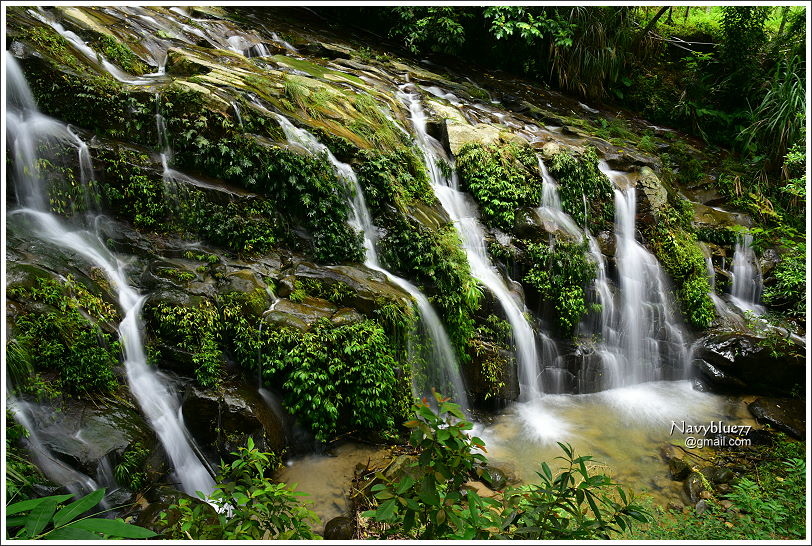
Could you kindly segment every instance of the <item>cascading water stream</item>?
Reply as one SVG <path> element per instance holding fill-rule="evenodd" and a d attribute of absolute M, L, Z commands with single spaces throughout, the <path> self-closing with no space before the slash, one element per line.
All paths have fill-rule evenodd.
<path fill-rule="evenodd" d="M 400 89 L 399 97 L 408 108 L 417 139 L 416 144 L 423 153 L 424 161 L 430 175 L 432 189 L 443 207 L 455 225 L 470 265 L 472 276 L 481 282 L 494 296 L 500 304 L 511 326 L 519 373 L 522 400 L 536 399 L 540 395 L 539 380 L 541 358 L 538 352 L 536 336 L 526 316 L 527 311 L 518 295 L 512 291 L 489 259 L 485 245 L 485 235 L 479 220 L 476 206 L 471 197 L 459 190 L 455 173 L 450 180 L 442 174 L 437 164 L 438 160 L 449 162 L 439 143 L 426 133 L 426 119 L 418 95 L 405 92 L 407 84 Z"/>
<path fill-rule="evenodd" d="M 732 264 L 732 278 L 731 301 L 743 311 L 748 311 L 760 315 L 764 313 L 764 309 L 759 303 L 762 291 L 761 272 L 758 261 L 752 248 L 752 235 L 748 233 L 738 237 L 736 242 Z"/>
<path fill-rule="evenodd" d="M 21 70 L 12 55 L 6 53 L 6 71 L 9 95 L 16 98 L 10 102 L 8 133 L 15 160 L 15 182 L 20 208 L 11 214 L 22 215 L 31 222 L 31 230 L 35 236 L 60 248 L 72 251 L 103 271 L 116 293 L 119 305 L 124 315 L 118 330 L 123 349 L 124 361 L 130 390 L 164 446 L 184 491 L 193 495 L 199 490 L 207 494 L 213 490 L 214 482 L 209 472 L 195 454 L 179 416 L 178 400 L 164 379 L 147 365 L 139 320 L 141 309 L 145 298 L 134 290 L 128 283 L 124 264 L 107 249 L 98 235 L 87 230 L 70 230 L 45 207 L 46 191 L 37 174 L 35 149 L 47 139 L 58 139 L 75 144 L 74 135 L 58 122 L 39 113 Z"/>
<path fill-rule="evenodd" d="M 608 287 L 597 287 L 604 307 L 601 317 L 602 339 L 599 350 L 602 365 L 601 376 L 595 386 L 599 389 L 611 388 L 664 379 L 682 377 L 688 357 L 685 335 L 675 317 L 668 296 L 668 284 L 664 273 L 655 257 L 636 241 L 636 192 L 625 174 L 609 169 L 605 162 L 600 162 L 599 167 L 615 185 L 615 218 L 616 258 L 619 283 L 619 305 L 610 304 Z"/>
<path fill-rule="evenodd" d="M 352 212 L 351 225 L 363 234 L 365 253 L 365 266 L 383 274 L 386 278 L 406 291 L 415 301 L 420 319 L 426 333 L 431 340 L 431 366 L 426 372 L 429 384 L 425 387 L 438 387 L 442 391 L 450 387 L 451 391 L 442 392 L 467 410 L 468 406 L 466 391 L 458 366 L 451 343 L 439 317 L 425 295 L 415 286 L 406 280 L 391 273 L 381 266 L 375 246 L 377 239 L 377 232 L 366 204 L 363 193 L 354 171 L 348 164 L 338 161 L 327 147 L 306 131 L 296 127 L 285 116 L 275 115 L 290 143 L 301 147 L 315 155 L 325 154 L 339 177 L 351 186 L 352 195 L 350 202 Z M 424 388 L 420 394 L 428 394 Z"/>

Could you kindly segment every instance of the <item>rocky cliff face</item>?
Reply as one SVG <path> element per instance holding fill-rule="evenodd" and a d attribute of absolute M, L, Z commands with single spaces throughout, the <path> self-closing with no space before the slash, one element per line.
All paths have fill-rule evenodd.
<path fill-rule="evenodd" d="M 486 408 L 519 398 L 513 338 L 501 304 L 474 279 L 455 226 L 432 190 L 429 169 L 458 174 L 459 185 L 478 206 L 489 260 L 526 306 L 540 346 L 539 375 L 561 377 L 558 388 L 568 392 L 593 389 L 607 372 L 595 356 L 602 302 L 597 282 L 604 274 L 609 295 L 618 293 L 614 198 L 618 180 L 608 178 L 601 166 L 624 172 L 622 185 L 636 188 L 637 237 L 661 262 L 672 283 L 664 289 L 693 336 L 704 340 L 694 362 L 705 388 L 789 395 L 804 378 L 780 356 L 786 347 L 763 349 L 776 332 L 741 338 L 744 321 L 727 328 L 709 280 L 722 295 L 735 244 L 731 229 L 750 222 L 744 215 L 724 211 L 712 189 L 714 163 L 693 142 L 622 113 L 591 109 L 548 89 L 469 68 L 450 69 L 368 47 L 362 38 L 341 34 L 298 10 L 187 8 L 16 8 L 9 9 L 7 48 L 18 61 L 41 112 L 67 125 L 78 143 L 42 141 L 36 170 L 46 185 L 49 211 L 75 226 L 92 227 L 127 267 L 130 283 L 146 298 L 141 316 L 150 364 L 171 377 L 183 402 L 183 418 L 207 457 L 224 457 L 248 435 L 264 438 L 266 447 L 281 452 L 346 433 L 386 434 L 403 418 L 415 383 L 428 368 L 416 346 L 426 341 L 408 291 L 365 262 L 362 235 L 353 223 L 352 189 L 326 156 L 314 154 L 287 138 L 279 115 L 315 136 L 356 173 L 377 231 L 375 243 L 384 268 L 418 286 L 441 316 L 472 402 Z M 135 408 L 123 377 L 115 332 L 121 317 L 107 278 L 79 256 L 39 240 L 21 215 L 8 216 L 8 331 L 34 375 L 17 383 L 21 395 L 59 402 L 90 398 L 104 409 L 112 396 Z M 111 432 L 103 454 L 119 466 L 138 456 L 160 475 L 160 448 L 148 426 L 133 420 L 140 433 Z M 420 95 L 429 133 L 455 162 L 427 166 L 401 95 L 406 88 Z M 560 223 L 538 214 L 545 182 L 539 157 L 559 184 L 561 212 L 598 243 L 597 254 Z M 89 450 L 53 440 L 60 456 L 94 473 Z M 10 182 L 6 199 L 9 210 L 17 208 L 20 194 Z M 710 167 L 685 184 L 685 171 L 697 163 Z M 90 173 L 76 155 L 83 145 L 91 156 Z M 258 386 L 282 400 L 279 406 L 256 394 Z M 698 236 L 705 239 L 712 271 L 708 271 Z M 64 428 L 85 428 L 83 417 Z M 780 378 L 763 369 L 781 367 Z"/>

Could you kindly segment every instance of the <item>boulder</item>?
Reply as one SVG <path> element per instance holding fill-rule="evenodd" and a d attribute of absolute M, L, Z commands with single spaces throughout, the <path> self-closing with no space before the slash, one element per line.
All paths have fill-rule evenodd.
<path fill-rule="evenodd" d="M 307 297 L 301 302 L 296 302 L 286 299 L 281 299 L 274 305 L 273 309 L 264 315 L 264 320 L 269 323 L 305 331 L 310 329 L 319 320 L 332 317 L 338 309 L 334 304 L 320 298 Z"/>
<path fill-rule="evenodd" d="M 805 423 L 806 411 L 804 401 L 797 399 L 775 398 L 759 398 L 747 406 L 750 411 L 760 424 L 768 424 L 774 428 L 782 431 L 799 440 L 805 440 Z"/>
<path fill-rule="evenodd" d="M 353 521 L 351 518 L 343 516 L 338 516 L 328 521 L 325 526 L 323 536 L 324 540 L 352 540 L 355 532 L 355 526 Z"/>
<path fill-rule="evenodd" d="M 704 360 L 700 359 L 694 359 L 691 364 L 697 372 L 706 392 L 707 391 L 720 393 L 731 392 L 743 392 L 746 388 L 746 384 L 740 379 L 723 371 Z"/>
<path fill-rule="evenodd" d="M 698 360 L 704 361 L 700 368 L 704 379 L 711 379 L 707 384 L 711 389 L 720 384 L 726 390 L 751 394 L 787 396 L 794 389 L 805 384 L 805 349 L 799 342 L 792 339 L 783 339 L 781 352 L 777 354 L 771 339 L 743 333 L 713 333 L 699 340 L 694 355 Z"/>
<path fill-rule="evenodd" d="M 638 217 L 643 223 L 653 224 L 662 210 L 668 207 L 668 191 L 662 182 L 657 176 L 651 168 L 647 167 L 643 167 L 640 171 L 637 183 L 637 205 Z"/>
<path fill-rule="evenodd" d="M 287 445 L 285 424 L 273 409 L 269 407 L 255 388 L 243 384 L 233 383 L 224 385 L 216 389 L 203 389 L 193 386 L 188 387 L 186 399 L 182 407 L 184 421 L 190 433 L 207 456 L 214 460 L 228 458 L 230 453 L 246 445 L 248 437 L 252 437 L 259 450 L 281 452 Z"/>

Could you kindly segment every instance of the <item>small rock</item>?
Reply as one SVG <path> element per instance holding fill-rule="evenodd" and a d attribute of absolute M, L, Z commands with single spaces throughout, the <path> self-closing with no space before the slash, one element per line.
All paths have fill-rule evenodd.
<path fill-rule="evenodd" d="M 671 502 L 667 504 L 667 509 L 675 512 L 682 513 L 684 510 L 684 506 L 680 504 L 672 502 Z"/>
<path fill-rule="evenodd" d="M 352 540 L 354 533 L 354 525 L 352 519 L 344 516 L 339 516 L 332 519 L 325 525 L 323 537 L 326 540 Z"/>
<path fill-rule="evenodd" d="M 705 499 L 709 499 L 712 497 L 712 493 L 709 491 L 705 490 L 705 491 L 700 492 L 700 498 Z"/>
<path fill-rule="evenodd" d="M 729 510 L 732 508 L 733 504 L 731 501 L 727 500 L 723 500 L 721 501 L 720 502 L 720 506 L 725 510 Z"/>
<path fill-rule="evenodd" d="M 703 477 L 699 472 L 694 471 L 690 473 L 683 486 L 685 492 L 692 503 L 696 503 L 702 498 L 701 493 L 706 490 Z"/>
<path fill-rule="evenodd" d="M 485 498 L 491 498 L 497 495 L 497 492 L 489 488 L 483 483 L 479 481 L 469 481 L 464 483 L 462 487 L 473 491 L 480 497 Z"/>
<path fill-rule="evenodd" d="M 696 503 L 695 508 L 696 515 L 700 515 L 702 514 L 707 510 L 708 506 L 706 501 L 705 500 L 701 500 Z"/>
<path fill-rule="evenodd" d="M 668 461 L 670 475 L 672 480 L 679 481 L 686 479 L 691 472 L 691 468 L 689 464 L 677 458 L 673 458 Z"/>

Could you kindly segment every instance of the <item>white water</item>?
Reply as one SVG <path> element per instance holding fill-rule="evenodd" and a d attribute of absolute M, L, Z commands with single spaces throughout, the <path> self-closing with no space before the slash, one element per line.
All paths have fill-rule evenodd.
<path fill-rule="evenodd" d="M 17 98 L 10 104 L 19 107 L 10 109 L 8 129 L 9 137 L 15 160 L 15 186 L 18 191 L 20 209 L 11 213 L 24 215 L 30 222 L 32 233 L 42 240 L 77 254 L 103 271 L 117 295 L 119 305 L 124 315 L 118 330 L 123 349 L 125 367 L 130 390 L 162 442 L 184 491 L 193 495 L 199 490 L 207 494 L 213 490 L 214 483 L 208 472 L 195 455 L 179 416 L 178 400 L 164 379 L 147 365 L 142 338 L 139 318 L 144 299 L 128 283 L 124 264 L 107 249 L 98 235 L 86 230 L 70 230 L 45 207 L 45 189 L 37 176 L 35 151 L 44 138 L 61 137 L 60 123 L 39 113 L 28 88 L 23 75 L 12 55 L 6 54 L 9 95 Z M 66 135 L 77 138 L 63 126 Z"/>
<path fill-rule="evenodd" d="M 758 315 L 763 314 L 765 309 L 759 304 L 762 290 L 761 273 L 758 261 L 752 248 L 752 234 L 745 234 L 737 238 L 735 246 L 732 267 L 732 278 L 731 301 L 743 311 L 749 311 Z"/>
<path fill-rule="evenodd" d="M 535 210 L 542 221 L 546 223 L 551 222 L 578 241 L 585 235 L 581 229 L 570 216 L 563 211 L 558 192 L 558 185 L 554 178 L 550 175 L 542 159 L 539 156 L 538 161 L 543 180 L 542 189 L 542 205 Z"/>
<path fill-rule="evenodd" d="M 382 267 L 376 253 L 377 230 L 372 222 L 371 216 L 365 202 L 364 195 L 354 171 L 348 164 L 338 161 L 327 147 L 306 131 L 296 127 L 285 117 L 277 114 L 276 117 L 282 127 L 288 141 L 303 148 L 314 155 L 326 155 L 339 177 L 351 186 L 349 189 L 352 193 L 350 203 L 353 215 L 349 223 L 363 234 L 365 251 L 365 265 L 369 268 L 384 274 L 389 280 L 403 289 L 414 299 L 423 326 L 431 341 L 431 366 L 426 372 L 429 384 L 419 389 L 421 395 L 425 395 L 430 387 L 435 387 L 464 408 L 468 408 L 466 392 L 451 343 L 439 317 L 426 297 L 418 288 L 406 280 L 394 275 Z M 449 386 L 453 392 L 444 392 Z"/>
<path fill-rule="evenodd" d="M 511 325 L 519 373 L 522 400 L 533 399 L 540 395 L 539 367 L 542 362 L 538 353 L 535 333 L 527 317 L 528 312 L 522 301 L 521 296 L 511 289 L 490 260 L 485 245 L 485 235 L 479 220 L 476 205 L 471 197 L 459 190 L 455 173 L 450 180 L 442 174 L 437 164 L 438 159 L 451 163 L 444 153 L 440 144 L 426 132 L 426 117 L 417 94 L 411 94 L 404 91 L 408 84 L 401 87 L 399 97 L 408 108 L 417 139 L 416 144 L 421 150 L 430 176 L 432 189 L 443 207 L 453 221 L 459 235 L 471 268 L 471 275 L 491 291 L 503 309 L 508 320 Z"/>
<path fill-rule="evenodd" d="M 589 379 L 595 385 L 581 385 L 586 390 L 600 390 L 665 379 L 680 378 L 684 372 L 688 357 L 685 335 L 673 312 L 669 296 L 669 284 L 656 258 L 636 241 L 636 190 L 621 173 L 617 174 L 602 165 L 602 170 L 618 186 L 625 186 L 625 190 L 615 189 L 615 218 L 616 256 L 619 286 L 619 300 L 616 304 L 606 281 L 605 265 L 595 242 L 590 238 L 590 250 L 599 265 L 595 288 L 603 306 L 601 317 L 601 342 L 598 349 L 602 368 L 597 376 Z"/>

